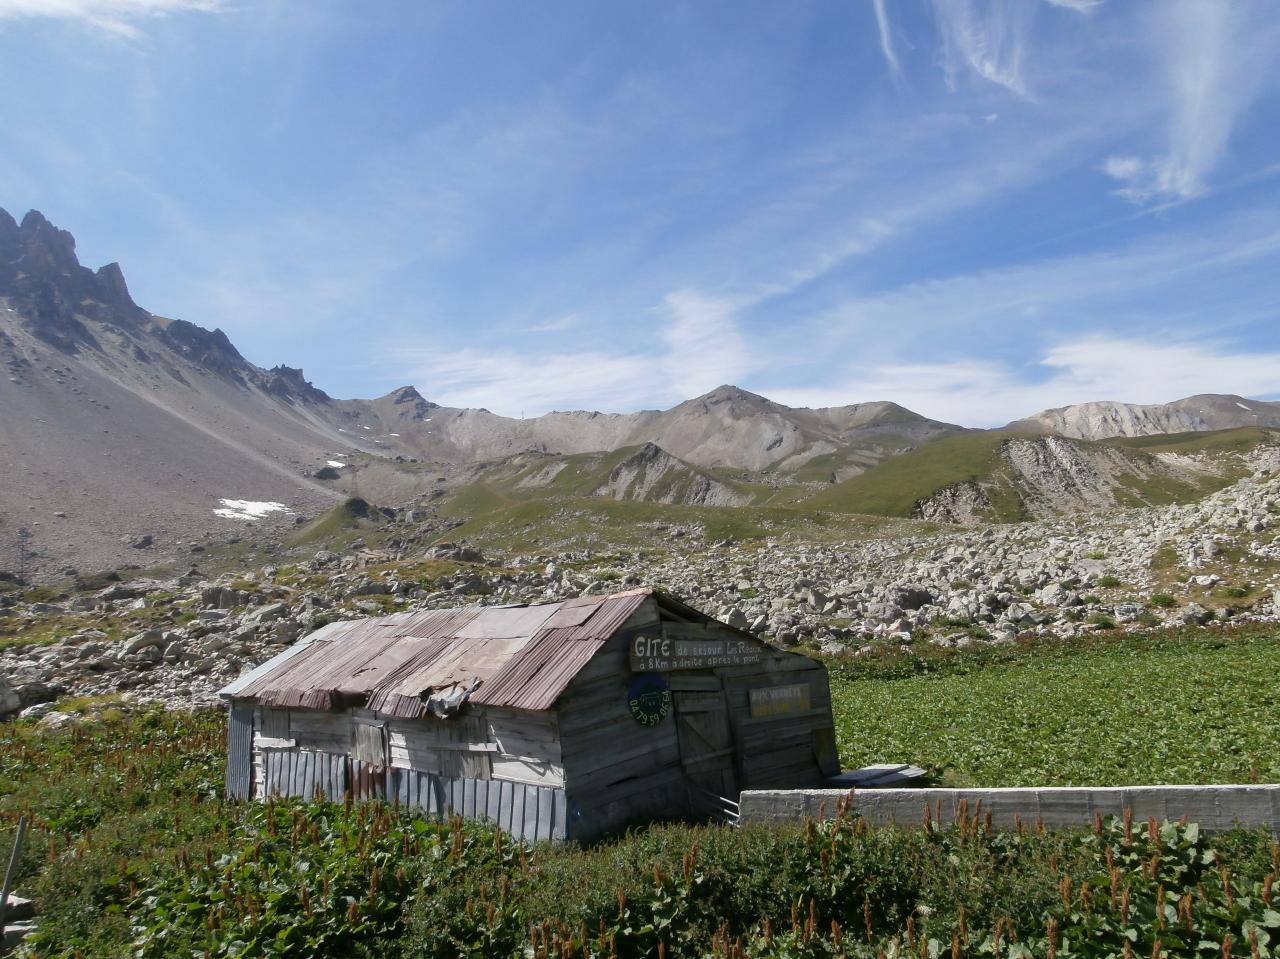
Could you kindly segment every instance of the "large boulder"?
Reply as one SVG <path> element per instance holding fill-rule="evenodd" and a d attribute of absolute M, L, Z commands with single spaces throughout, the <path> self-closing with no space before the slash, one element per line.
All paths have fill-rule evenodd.
<path fill-rule="evenodd" d="M 890 592 L 890 600 L 904 610 L 912 611 L 918 610 L 924 606 L 934 603 L 935 599 L 932 593 L 922 586 L 898 586 Z"/>
<path fill-rule="evenodd" d="M 21 699 L 4 678 L 0 677 L 0 718 L 7 717 L 18 712 L 22 707 Z"/>

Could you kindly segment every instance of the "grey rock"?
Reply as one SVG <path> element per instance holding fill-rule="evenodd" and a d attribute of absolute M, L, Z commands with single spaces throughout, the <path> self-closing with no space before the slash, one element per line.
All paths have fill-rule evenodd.
<path fill-rule="evenodd" d="M 22 707 L 22 703 L 17 693 L 9 684 L 5 678 L 0 677 L 0 717 L 5 717 L 18 712 Z"/>
<path fill-rule="evenodd" d="M 165 637 L 163 632 L 157 629 L 151 629 L 138 634 L 130 638 L 123 647 L 127 653 L 136 653 L 143 649 L 161 647 L 165 645 Z"/>
<path fill-rule="evenodd" d="M 890 594 L 891 601 L 904 610 L 917 610 L 924 606 L 934 602 L 934 595 L 928 590 L 919 586 L 907 586 L 894 589 Z"/>
<path fill-rule="evenodd" d="M 1214 618 L 1214 613 L 1197 603 L 1192 603 L 1184 607 L 1180 614 L 1179 618 L 1184 624 L 1195 625 L 1202 625 L 1208 622 Z"/>
<path fill-rule="evenodd" d="M 23 897 L 11 892 L 8 898 L 6 915 L 8 922 L 20 922 L 31 919 L 35 915 L 34 902 L 28 898 Z"/>

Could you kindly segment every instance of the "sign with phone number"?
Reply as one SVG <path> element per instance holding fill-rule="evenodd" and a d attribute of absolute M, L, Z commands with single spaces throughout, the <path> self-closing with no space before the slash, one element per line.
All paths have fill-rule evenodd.
<path fill-rule="evenodd" d="M 663 672 L 749 665 L 761 662 L 761 647 L 757 644 L 746 640 L 726 639 L 679 639 L 667 636 L 640 635 L 634 638 L 630 646 L 630 667 L 633 672 Z"/>

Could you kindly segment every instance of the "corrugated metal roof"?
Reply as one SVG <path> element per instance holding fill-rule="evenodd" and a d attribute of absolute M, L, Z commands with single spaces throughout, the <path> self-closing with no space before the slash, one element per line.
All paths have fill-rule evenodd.
<path fill-rule="evenodd" d="M 640 589 L 606 596 L 587 596 L 553 604 L 426 611 L 329 624 L 221 691 L 222 697 L 255 700 L 269 706 L 334 709 L 365 705 L 386 714 L 411 718 L 428 715 L 435 695 L 470 690 L 469 702 L 534 710 L 549 709 L 581 668 L 655 591 Z"/>

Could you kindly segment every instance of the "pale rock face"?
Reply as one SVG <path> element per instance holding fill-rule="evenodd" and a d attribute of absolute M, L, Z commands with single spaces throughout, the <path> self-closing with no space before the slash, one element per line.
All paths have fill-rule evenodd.
<path fill-rule="evenodd" d="M 990 515 L 994 495 L 1016 495 L 1027 518 L 1042 519 L 1120 507 L 1119 492 L 1130 492 L 1134 481 L 1175 480 L 1189 485 L 1213 473 L 1211 468 L 1190 458 L 1155 457 L 1055 436 L 1014 437 L 1004 440 L 999 451 L 1000 465 L 987 479 L 950 486 L 918 504 L 917 515 L 926 520 L 976 525 Z"/>
<path fill-rule="evenodd" d="M 1071 438 L 1093 440 L 1122 436 L 1130 437 L 1224 429 L 1249 426 L 1280 427 L 1280 403 L 1257 401 L 1231 395 L 1208 394 L 1190 397 L 1169 403 L 1148 405 L 1100 401 L 1047 410 L 1010 424 L 1010 428 L 1047 432 Z"/>

